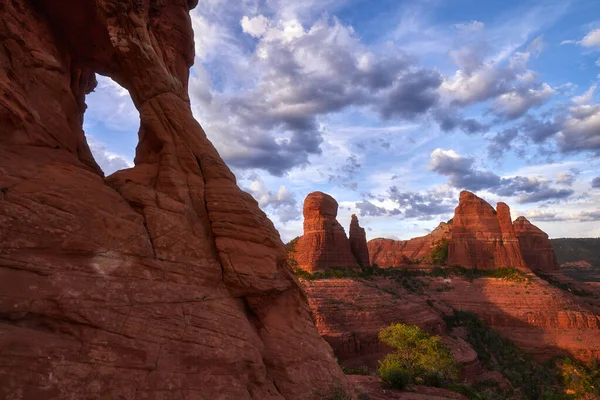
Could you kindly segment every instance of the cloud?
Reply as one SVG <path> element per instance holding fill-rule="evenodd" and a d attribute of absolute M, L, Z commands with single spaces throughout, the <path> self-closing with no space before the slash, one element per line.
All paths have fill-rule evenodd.
<path fill-rule="evenodd" d="M 551 200 L 558 200 L 567 198 L 574 194 L 574 190 L 568 189 L 557 189 L 546 186 L 535 192 L 520 197 L 516 200 L 520 204 L 532 203 Z"/>
<path fill-rule="evenodd" d="M 409 120 L 425 113 L 437 103 L 440 96 L 437 90 L 442 83 L 442 77 L 437 71 L 427 70 L 417 70 L 419 71 L 409 72 L 403 75 L 395 81 L 391 89 L 384 94 L 382 104 L 377 106 L 382 116 L 387 119 L 394 117 L 398 117 Z"/>
<path fill-rule="evenodd" d="M 438 148 L 432 152 L 429 168 L 433 171 L 450 178 L 449 183 L 453 187 L 475 191 L 498 186 L 500 182 L 500 177 L 493 173 L 485 171 L 481 171 L 474 168 L 474 159 L 461 156 L 453 150 L 444 150 Z"/>
<path fill-rule="evenodd" d="M 592 188 L 596 189 L 600 189 L 600 176 L 599 176 L 595 178 L 594 178 L 591 183 Z"/>
<path fill-rule="evenodd" d="M 485 26 L 483 22 L 475 20 L 472 20 L 472 21 L 468 23 L 464 23 L 454 24 L 454 26 L 458 31 L 467 33 L 482 30 Z"/>
<path fill-rule="evenodd" d="M 338 168 L 336 170 L 334 174 L 329 174 L 329 183 L 340 183 L 344 186 L 352 190 L 356 190 L 358 186 L 357 183 L 351 181 L 355 176 L 360 169 L 362 165 L 358 161 L 356 155 L 350 155 L 346 160 L 345 164 Z"/>
<path fill-rule="evenodd" d="M 258 16 L 251 18 L 244 16 L 240 22 L 243 32 L 257 38 L 262 36 L 267 32 L 269 25 L 269 20 L 262 15 L 258 15 Z"/>
<path fill-rule="evenodd" d="M 587 34 L 580 42 L 580 44 L 584 47 L 600 47 L 600 29 L 595 29 Z"/>
<path fill-rule="evenodd" d="M 527 115 L 519 126 L 519 128 L 523 133 L 527 137 L 537 144 L 543 143 L 544 141 L 560 132 L 561 128 L 560 122 L 555 120 L 549 121 L 540 120 L 530 115 Z"/>
<path fill-rule="evenodd" d="M 594 84 L 590 86 L 590 87 L 585 93 L 579 96 L 572 98 L 573 103 L 577 104 L 578 105 L 584 105 L 589 104 L 593 101 L 593 97 L 596 89 L 597 89 L 597 84 Z"/>
<path fill-rule="evenodd" d="M 491 109 L 493 113 L 508 120 L 516 119 L 524 115 L 528 111 L 533 108 L 538 107 L 546 103 L 556 91 L 544 82 L 536 87 L 518 87 L 514 90 L 501 95 L 495 100 Z"/>
<path fill-rule="evenodd" d="M 566 198 L 575 193 L 571 189 L 556 189 L 551 187 L 550 182 L 540 178 L 518 176 L 503 178 L 492 172 L 476 169 L 474 158 L 464 157 L 452 150 L 444 150 L 438 148 L 432 152 L 429 168 L 440 175 L 449 176 L 449 185 L 457 189 L 464 189 L 472 191 L 487 190 L 495 194 L 508 197 L 519 196 L 517 202 L 522 204 Z"/>
<path fill-rule="evenodd" d="M 387 216 L 391 214 L 386 208 L 377 206 L 366 200 L 364 200 L 359 202 L 355 203 L 356 208 L 359 210 L 359 214 L 361 217 L 368 216 L 378 217 L 381 216 Z"/>
<path fill-rule="evenodd" d="M 600 154 L 600 105 L 584 105 L 571 108 L 568 116 L 562 125 L 562 129 L 557 138 L 557 142 L 560 149 L 563 153 L 579 152 L 586 151 Z"/>
<path fill-rule="evenodd" d="M 106 176 L 120 170 L 130 168 L 134 166 L 133 161 L 124 156 L 108 151 L 105 145 L 97 141 L 91 136 L 87 134 L 87 140 L 91 151 L 95 160 Z"/>
<path fill-rule="evenodd" d="M 582 212 L 579 216 L 580 221 L 585 222 L 591 222 L 600 221 L 600 210 L 596 211 L 584 212 Z"/>
<path fill-rule="evenodd" d="M 488 146 L 487 150 L 490 158 L 498 160 L 502 158 L 505 152 L 512 150 L 512 143 L 518 136 L 519 132 L 517 128 L 510 128 L 504 130 L 496 135 L 488 141 Z"/>
<path fill-rule="evenodd" d="M 567 186 L 572 186 L 581 172 L 580 170 L 576 168 L 572 168 L 567 172 L 562 172 L 557 175 L 557 177 L 556 182 Z"/>
<path fill-rule="evenodd" d="M 526 215 L 527 218 L 534 221 L 549 222 L 564 221 L 569 219 L 559 215 L 554 212 L 549 211 L 533 210 L 535 211 L 528 212 Z"/>
<path fill-rule="evenodd" d="M 449 132 L 458 128 L 465 133 L 470 135 L 480 133 L 484 133 L 489 130 L 489 126 L 471 118 L 465 118 L 458 114 L 457 109 L 449 107 L 451 108 L 439 108 L 433 112 L 434 118 L 438 123 L 442 131 Z"/>
<path fill-rule="evenodd" d="M 428 112 L 439 100 L 438 89 L 443 79 L 438 71 L 417 67 L 413 59 L 394 47 L 378 52 L 365 46 L 350 27 L 341 24 L 339 20 L 323 18 L 306 27 L 296 19 L 268 19 L 262 15 L 251 18 L 244 14 L 239 23 L 246 34 L 257 39 L 251 55 L 241 56 L 237 64 L 248 65 L 247 70 L 231 74 L 244 78 L 230 89 L 216 87 L 213 81 L 221 79 L 212 68 L 209 78 L 193 77 L 190 87 L 195 112 L 203 124 L 209 136 L 228 164 L 239 169 L 261 168 L 276 176 L 282 176 L 292 169 L 310 164 L 309 157 L 322 154 L 323 135 L 321 119 L 326 116 L 342 112 L 352 106 L 374 111 L 386 118 L 413 119 Z M 227 71 L 219 68 L 221 75 Z"/>
<path fill-rule="evenodd" d="M 273 214 L 284 224 L 291 221 L 300 219 L 301 213 L 297 201 L 292 193 L 284 186 L 280 186 L 276 193 L 267 188 L 263 180 L 257 174 L 253 174 L 249 177 L 252 180 L 248 188 L 243 189 L 254 197 L 263 211 Z"/>
<path fill-rule="evenodd" d="M 455 195 L 450 191 L 443 192 L 432 190 L 423 193 L 409 192 L 402 191 L 396 186 L 391 186 L 388 191 L 389 199 L 395 202 L 404 213 L 405 218 L 412 218 L 422 220 L 430 220 L 441 215 L 452 213 L 455 205 Z"/>

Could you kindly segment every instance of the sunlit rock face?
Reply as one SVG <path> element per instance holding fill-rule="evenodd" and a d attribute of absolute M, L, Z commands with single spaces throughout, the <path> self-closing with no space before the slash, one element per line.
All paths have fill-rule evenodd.
<path fill-rule="evenodd" d="M 499 203 L 497 211 L 484 200 L 469 192 L 463 191 L 460 195 L 459 204 L 455 210 L 451 239 L 448 250 L 448 265 L 460 265 L 467 268 L 492 269 L 506 267 L 524 268 L 525 264 L 519 249 L 519 243 L 512 227 L 510 211 L 507 205 L 503 203 Z"/>
<path fill-rule="evenodd" d="M 447 240 L 451 239 L 452 225 L 442 221 L 439 226 L 426 236 L 414 238 L 409 240 L 396 240 L 380 238 L 369 240 L 368 246 L 371 265 L 376 265 L 382 268 L 386 268 L 404 266 L 414 263 L 431 263 L 431 255 L 432 251 L 443 239 Z"/>
<path fill-rule="evenodd" d="M 349 232 L 349 238 L 350 242 L 351 250 L 357 261 L 361 266 L 366 266 L 370 265 L 369 256 L 369 251 L 367 245 L 366 234 L 365 229 L 360 226 L 357 216 L 353 214 L 351 218 L 351 222 Z"/>
<path fill-rule="evenodd" d="M 338 267 L 359 270 L 359 265 L 351 249 L 350 241 L 343 228 L 337 220 L 338 203 L 333 197 L 321 192 L 313 192 L 306 197 L 303 208 L 304 220 L 304 234 L 299 239 L 296 245 L 294 256 L 299 268 L 309 272 L 321 272 Z"/>
<path fill-rule="evenodd" d="M 519 242 L 521 251 L 526 264 L 529 268 L 550 271 L 558 271 L 559 268 L 555 253 L 547 234 L 531 223 L 524 217 L 519 217 L 514 223 L 514 229 Z"/>
<path fill-rule="evenodd" d="M 0 82 L 2 86 L 0 116 L 0 398 L 57 399 L 156 399 L 160 398 L 313 399 L 316 392 L 330 393 L 334 386 L 348 386 L 329 346 L 320 338 L 312 320 L 304 293 L 291 273 L 279 234 L 252 197 L 238 188 L 234 177 L 192 116 L 187 90 L 189 69 L 195 56 L 189 11 L 195 0 L 136 1 L 132 0 L 13 0 L 0 4 Z M 90 153 L 82 127 L 86 95 L 96 86 L 95 72 L 109 76 L 128 90 L 140 115 L 139 141 L 134 166 L 105 178 Z"/>

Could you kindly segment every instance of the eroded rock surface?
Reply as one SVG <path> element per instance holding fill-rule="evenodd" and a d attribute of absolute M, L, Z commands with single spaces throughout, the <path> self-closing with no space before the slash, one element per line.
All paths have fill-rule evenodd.
<path fill-rule="evenodd" d="M 304 222 L 304 234 L 298 239 L 293 256 L 297 263 L 299 268 L 309 272 L 321 272 L 334 267 L 341 267 L 351 269 L 359 269 L 359 265 L 351 249 L 350 242 L 343 228 L 337 220 L 338 203 L 333 197 L 321 192 L 313 192 L 306 197 L 303 208 Z"/>
<path fill-rule="evenodd" d="M 316 392 L 329 393 L 334 386 L 348 387 L 328 345 L 318 336 L 304 294 L 288 266 L 284 247 L 275 228 L 248 193 L 243 192 L 191 113 L 187 91 L 188 73 L 195 52 L 189 11 L 195 0 L 136 1 L 132 0 L 31 1 L 13 0 L 0 3 L 0 295 L 0 398 L 56 399 L 313 399 Z M 105 179 L 92 157 L 82 129 L 85 95 L 95 87 L 95 71 L 110 76 L 129 91 L 141 120 L 134 168 L 118 172 Z"/>
<path fill-rule="evenodd" d="M 520 217 L 515 220 L 514 225 L 515 234 L 518 239 L 523 257 L 527 267 L 534 270 L 537 269 L 547 271 L 558 271 L 559 268 L 555 253 L 547 234 L 531 223 L 524 217 Z"/>
<path fill-rule="evenodd" d="M 463 191 L 460 195 L 459 204 L 456 209 L 453 221 L 452 235 L 448 250 L 448 265 L 460 265 L 467 268 L 492 269 L 506 267 L 524 268 L 525 264 L 519 249 L 519 242 L 516 237 L 511 222 L 510 211 L 507 205 L 503 203 L 498 203 L 498 212 L 484 200 L 469 192 Z"/>
<path fill-rule="evenodd" d="M 450 240 L 453 225 L 443 222 L 428 235 L 408 240 L 396 240 L 379 238 L 371 240 L 367 243 L 369 251 L 371 265 L 377 265 L 382 268 L 387 268 L 407 265 L 411 263 L 431 263 L 431 253 L 434 247 L 443 239 Z"/>
<path fill-rule="evenodd" d="M 349 232 L 349 238 L 350 242 L 351 250 L 357 261 L 361 266 L 366 266 L 370 265 L 369 255 L 369 251 L 367 246 L 366 233 L 364 228 L 360 227 L 359 222 L 357 217 L 353 214 L 351 218 L 351 222 Z"/>

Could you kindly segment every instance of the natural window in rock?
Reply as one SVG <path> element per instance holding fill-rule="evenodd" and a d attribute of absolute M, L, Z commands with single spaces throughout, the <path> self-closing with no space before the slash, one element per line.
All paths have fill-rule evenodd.
<path fill-rule="evenodd" d="M 89 146 L 96 161 L 106 176 L 119 170 L 133 167 L 133 162 L 138 141 L 138 132 L 140 123 L 139 114 L 133 103 L 128 91 L 110 78 L 97 75 L 98 84 L 94 91 L 86 96 L 87 109 L 84 116 L 84 129 Z"/>

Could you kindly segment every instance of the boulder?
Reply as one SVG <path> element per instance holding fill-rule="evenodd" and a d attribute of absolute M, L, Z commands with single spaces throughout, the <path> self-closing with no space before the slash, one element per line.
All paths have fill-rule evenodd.
<path fill-rule="evenodd" d="M 527 267 L 533 270 L 558 271 L 559 267 L 557 261 L 554 250 L 547 234 L 534 225 L 529 222 L 526 218 L 521 216 L 514 223 L 514 230 L 519 242 L 521 251 Z"/>
<path fill-rule="evenodd" d="M 2 88 L 0 107 L 0 350 L 0 398 L 57 399 L 179 399 L 204 398 L 251 399 L 313 399 L 318 393 L 330 394 L 336 387 L 349 388 L 332 352 L 317 332 L 304 294 L 286 261 L 286 253 L 277 231 L 250 195 L 244 193 L 192 114 L 187 89 L 194 48 L 189 8 L 196 0 L 136 1 L 132 0 L 13 0 L 0 4 L 0 84 Z M 95 87 L 95 70 L 114 79 L 129 91 L 141 120 L 134 167 L 104 178 L 90 151 L 82 128 L 86 94 Z"/>
<path fill-rule="evenodd" d="M 297 263 L 298 267 L 310 273 L 326 271 L 328 269 L 338 267 L 359 270 L 359 265 L 351 249 L 350 242 L 343 228 L 336 219 L 337 215 L 338 204 L 334 198 L 322 192 L 313 192 L 306 197 L 303 208 L 304 222 L 304 233 L 297 242 L 293 256 Z"/>
<path fill-rule="evenodd" d="M 350 242 L 351 250 L 357 261 L 361 266 L 366 266 L 370 265 L 369 253 L 367 245 L 366 234 L 364 228 L 360 227 L 359 222 L 357 217 L 353 213 L 351 221 L 349 232 L 349 238 Z"/>

